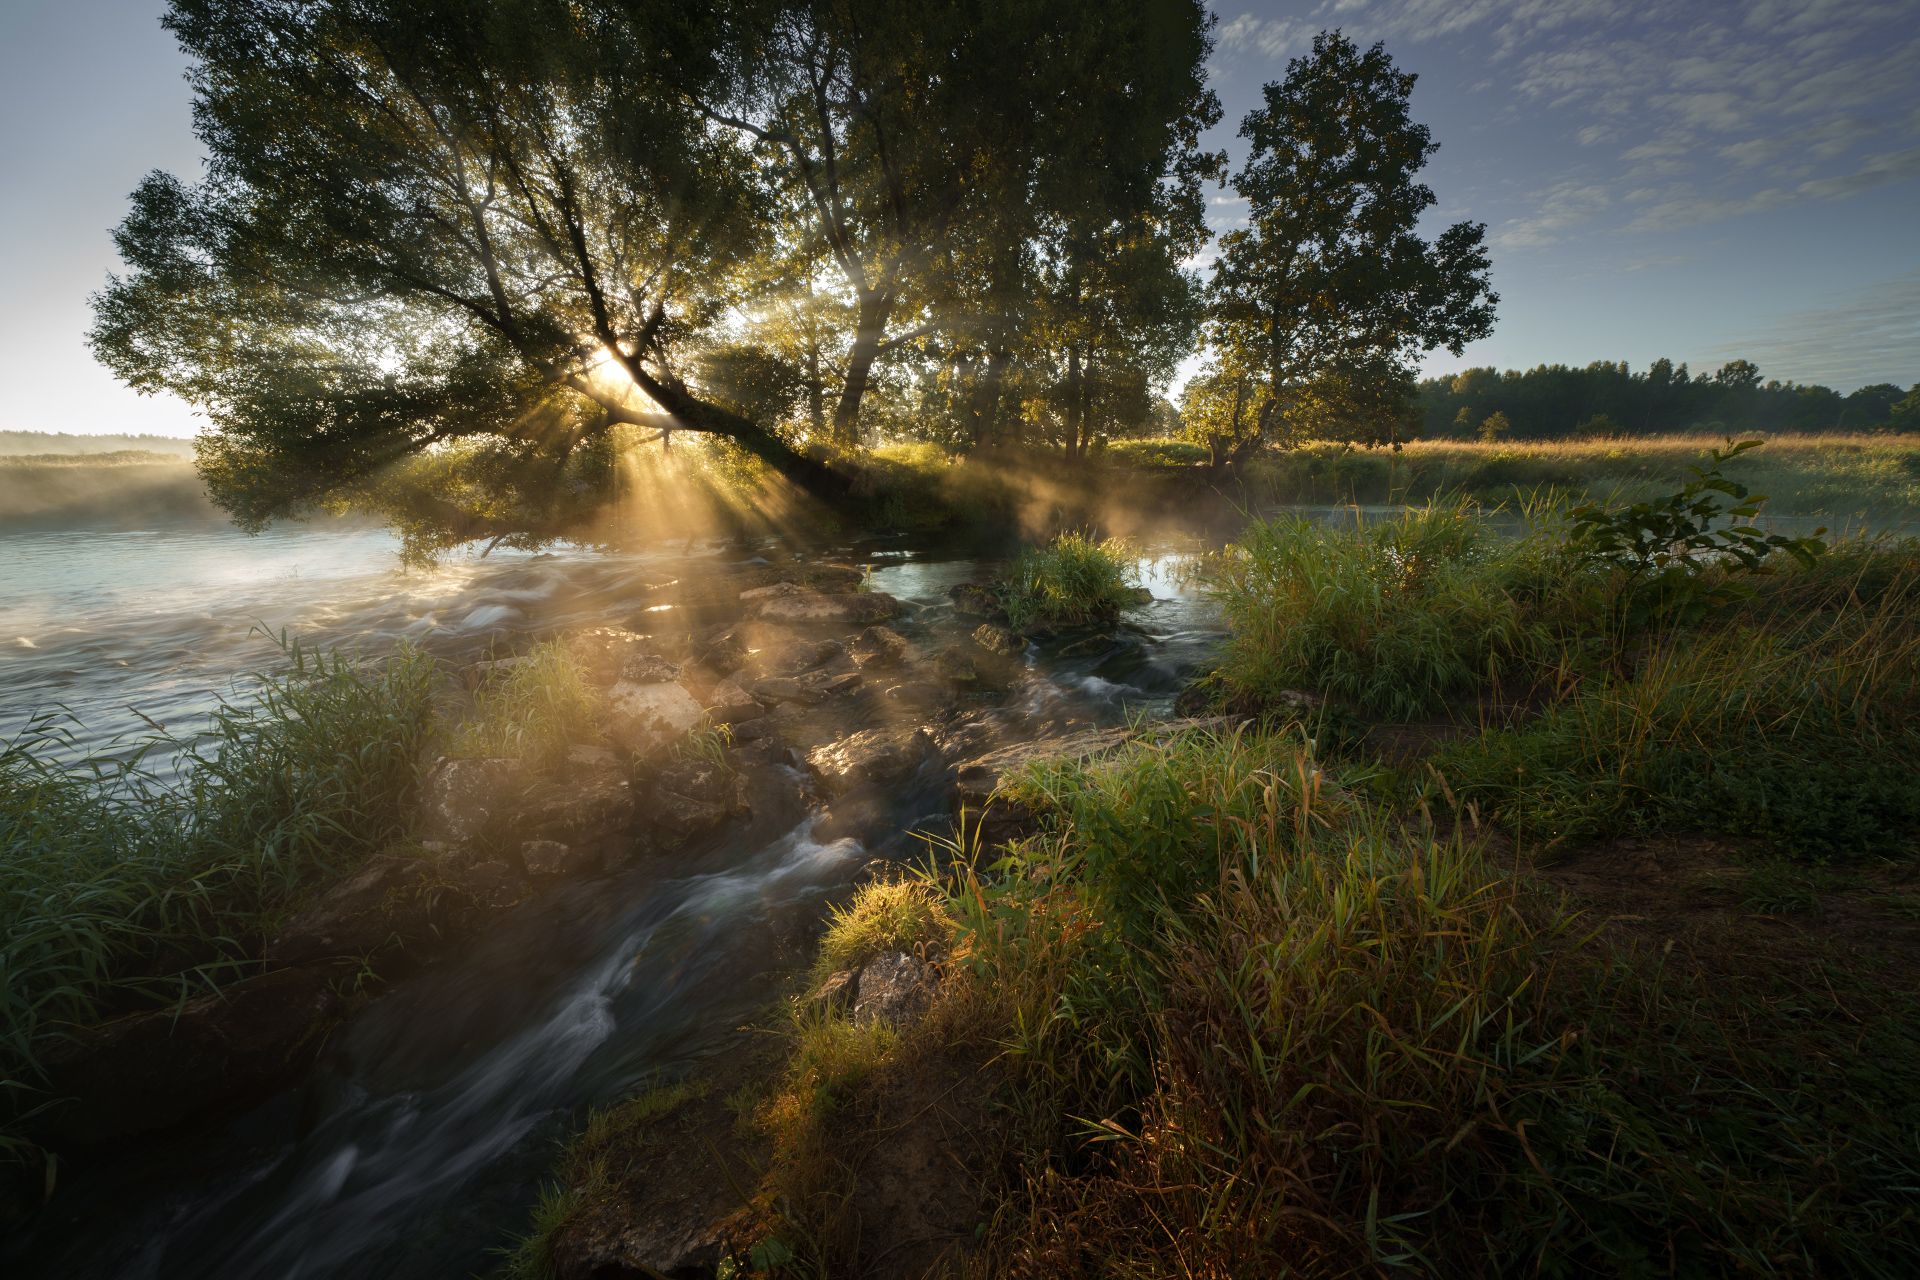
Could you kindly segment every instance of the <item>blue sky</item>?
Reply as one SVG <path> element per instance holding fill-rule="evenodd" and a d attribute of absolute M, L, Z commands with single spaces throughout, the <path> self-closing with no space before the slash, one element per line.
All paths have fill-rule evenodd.
<path fill-rule="evenodd" d="M 1915 0 L 1754 0 L 1725 4 L 1648 0 L 1324 0 L 1323 4 L 1222 4 L 1212 70 L 1226 113 L 1215 142 L 1237 153 L 1237 123 L 1320 28 L 1339 25 L 1359 41 L 1384 40 L 1399 65 L 1420 74 L 1413 109 L 1442 145 L 1427 174 L 1440 199 L 1435 219 L 1487 222 L 1502 310 L 1495 332 L 1457 360 L 1442 353 L 1428 369 L 1625 359 L 1638 368 L 1662 354 L 1703 369 L 1744 354 L 1768 375 L 1837 386 L 1920 380 L 1920 30 Z M 0 396 L 0 428 L 190 433 L 194 422 L 184 405 L 132 396 L 85 352 L 86 299 L 115 263 L 109 235 L 140 175 L 154 167 L 197 173 L 183 60 L 158 24 L 159 0 L 0 0 Z M 1224 196 L 1212 208 L 1218 228 L 1244 212 Z"/>

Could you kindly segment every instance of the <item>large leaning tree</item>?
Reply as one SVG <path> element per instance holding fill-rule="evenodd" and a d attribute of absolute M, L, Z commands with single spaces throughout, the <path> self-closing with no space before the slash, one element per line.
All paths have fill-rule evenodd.
<path fill-rule="evenodd" d="M 199 459 L 213 496 L 247 528 L 344 500 L 402 510 L 428 544 L 481 536 L 552 536 L 607 493 L 613 443 L 691 433 L 731 441 L 813 494 L 842 497 L 848 481 L 813 445 L 856 440 L 861 403 L 887 356 L 968 322 L 964 262 L 1028 255 L 1027 229 L 1057 214 L 1041 207 L 1065 112 L 1133 91 L 1178 31 L 1197 69 L 1209 20 L 1197 0 L 1148 0 L 1153 15 L 1076 60 L 1061 55 L 1096 6 L 967 0 L 908 8 L 864 0 L 174 0 L 166 22 L 193 61 L 195 126 L 209 160 L 197 184 L 156 172 L 141 185 L 115 239 L 128 268 L 95 297 L 94 351 L 137 390 L 177 392 L 207 416 Z M 1168 173 L 1188 138 L 1177 101 L 1147 94 L 1157 146 L 1146 167 Z M 1107 157 L 1080 151 L 1072 162 L 1099 169 Z"/>
<path fill-rule="evenodd" d="M 1247 202 L 1248 226 L 1224 235 L 1210 285 L 1208 341 L 1215 358 L 1206 378 L 1207 436 L 1218 463 L 1238 463 L 1260 445 L 1342 430 L 1368 438 L 1395 438 L 1412 415 L 1412 363 L 1419 354 L 1443 347 L 1455 353 L 1491 331 L 1497 297 L 1491 290 L 1483 224 L 1462 221 L 1425 240 L 1418 224 L 1437 198 L 1416 176 L 1438 146 L 1408 112 L 1414 75 L 1398 71 L 1380 44 L 1363 50 L 1335 30 L 1318 35 L 1309 54 L 1290 61 L 1284 80 L 1264 86 L 1264 102 L 1241 125 L 1251 153 L 1231 184 Z"/>

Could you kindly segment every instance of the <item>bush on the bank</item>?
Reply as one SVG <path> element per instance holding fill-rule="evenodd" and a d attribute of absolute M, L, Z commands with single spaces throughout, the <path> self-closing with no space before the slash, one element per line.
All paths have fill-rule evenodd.
<path fill-rule="evenodd" d="M 1114 540 L 1100 541 L 1085 533 L 1066 533 L 1045 546 L 1025 548 L 997 579 L 993 590 L 1013 629 L 1019 631 L 1033 625 L 1076 626 L 1113 621 L 1126 606 L 1136 603 L 1135 560 L 1126 545 Z"/>
<path fill-rule="evenodd" d="M 199 739 L 154 744 L 158 749 L 185 748 L 167 776 L 105 752 L 75 763 L 58 723 L 44 722 L 0 747 L 0 1077 L 17 1089 L 37 1079 L 36 1046 L 61 1024 L 83 1024 L 110 1010 L 197 994 L 242 970 L 280 914 L 313 888 L 346 873 L 401 835 L 408 817 L 436 679 L 433 661 L 408 648 L 372 664 L 291 646 L 287 669 L 262 679 L 251 698 L 222 705 Z"/>

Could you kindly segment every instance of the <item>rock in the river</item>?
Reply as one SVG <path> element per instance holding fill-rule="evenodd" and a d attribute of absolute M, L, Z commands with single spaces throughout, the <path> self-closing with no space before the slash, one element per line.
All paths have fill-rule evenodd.
<path fill-rule="evenodd" d="M 623 627 L 597 627 L 573 633 L 566 637 L 566 649 L 594 683 L 604 685 L 612 683 L 618 676 L 628 657 L 635 653 L 652 651 L 652 643 L 647 636 Z"/>
<path fill-rule="evenodd" d="M 621 682 L 640 684 L 656 684 L 674 682 L 680 678 L 681 670 L 679 666 L 658 654 L 637 649 L 627 656 L 620 669 L 619 678 Z"/>
<path fill-rule="evenodd" d="M 632 824 L 637 804 L 627 769 L 612 752 L 591 748 L 575 748 L 569 755 L 568 769 L 556 775 L 544 778 L 529 787 L 507 826 L 508 830 L 530 837 L 554 839 L 573 846 L 600 846 L 618 840 Z"/>
<path fill-rule="evenodd" d="M 864 668 L 895 666 L 905 659 L 909 649 L 908 642 L 896 631 L 884 625 L 872 625 L 862 631 L 848 646 L 849 655 L 857 666 Z"/>
<path fill-rule="evenodd" d="M 892 596 L 878 592 L 852 592 L 829 594 L 801 589 L 758 597 L 748 602 L 756 616 L 772 621 L 868 624 L 890 619 L 900 612 L 899 602 Z"/>
<path fill-rule="evenodd" d="M 816 705 L 830 698 L 850 691 L 860 685 L 862 678 L 859 672 L 834 673 L 825 671 L 814 671 L 800 677 L 773 677 L 754 681 L 746 687 L 753 697 L 763 702 L 782 702 L 803 705 Z"/>
<path fill-rule="evenodd" d="M 933 666 L 936 673 L 942 678 L 955 685 L 969 685 L 979 681 L 978 667 L 972 656 L 957 646 L 951 646 L 942 650 L 935 656 Z"/>
<path fill-rule="evenodd" d="M 135 1014 L 77 1031 L 50 1044 L 43 1055 L 52 1095 L 78 1100 L 58 1105 L 28 1121 L 33 1136 L 49 1144 L 93 1144 L 163 1130 L 217 1107 L 233 1111 L 261 1096 L 310 1061 L 341 1004 L 325 971 L 289 968 L 262 974 L 181 1006 Z"/>
<path fill-rule="evenodd" d="M 1005 626 L 989 622 L 980 624 L 971 634 L 971 638 L 982 647 L 995 654 L 1009 656 L 1023 652 L 1026 646 L 1026 639 Z"/>
<path fill-rule="evenodd" d="M 715 724 L 735 725 L 763 716 L 766 710 L 736 679 L 730 677 L 714 687 L 707 700 L 706 715 Z"/>
<path fill-rule="evenodd" d="M 750 656 L 748 665 L 755 673 L 767 676 L 795 676 L 818 667 L 841 655 L 845 650 L 840 642 L 830 639 L 807 640 L 783 631 L 769 639 Z"/>
<path fill-rule="evenodd" d="M 856 1024 L 883 1022 L 897 1027 L 916 1019 L 930 1005 L 936 981 L 934 970 L 926 962 L 903 952 L 893 952 L 876 957 L 865 964 L 858 974 L 852 1017 Z"/>
<path fill-rule="evenodd" d="M 998 598 L 990 588 L 974 583 L 962 583 L 950 588 L 948 594 L 956 612 L 962 615 L 986 618 L 990 619 L 1002 616 L 1002 610 Z"/>
<path fill-rule="evenodd" d="M 698 701 L 681 685 L 669 682 L 642 684 L 619 680 L 609 690 L 609 734 L 621 747 L 638 756 L 649 755 L 675 742 L 701 723 L 704 713 Z"/>
<path fill-rule="evenodd" d="M 600 852 L 592 846 L 572 846 L 550 839 L 538 839 L 524 843 L 520 849 L 520 857 L 527 874 L 538 877 L 569 877 L 593 874 L 601 868 Z"/>
<path fill-rule="evenodd" d="M 816 748 L 808 754 L 808 763 L 830 796 L 839 796 L 860 787 L 893 785 L 908 779 L 926 759 L 933 747 L 933 741 L 923 729 L 882 729 L 864 730 L 833 743 Z"/>
<path fill-rule="evenodd" d="M 513 807 L 530 778 L 529 768 L 516 758 L 447 759 L 438 762 L 423 781 L 420 800 L 422 839 L 431 843 L 458 845 L 474 839 L 498 817 Z"/>

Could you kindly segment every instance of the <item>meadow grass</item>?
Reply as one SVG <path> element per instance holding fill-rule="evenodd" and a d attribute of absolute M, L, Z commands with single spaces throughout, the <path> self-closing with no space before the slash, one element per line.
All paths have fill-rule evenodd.
<path fill-rule="evenodd" d="M 598 736 L 596 692 L 584 668 L 562 640 L 548 640 L 535 645 L 525 653 L 498 666 L 477 691 L 467 715 L 451 730 L 446 748 L 450 754 L 468 757 L 516 757 L 543 768 L 560 762 L 571 745 L 594 740 Z"/>
<path fill-rule="evenodd" d="M 771 1183 L 783 1205 L 814 1207 L 786 1238 L 804 1243 L 802 1266 L 835 1275 L 861 1266 L 858 1239 L 821 1228 L 820 1214 L 842 1204 L 864 1139 L 845 1129 L 863 1093 L 966 1040 L 1005 1069 L 988 1166 L 996 1198 L 971 1273 L 1075 1275 L 1428 1274 L 1902 1274 L 1916 1264 L 1920 1059 L 1911 998 L 1847 969 L 1763 974 L 1737 992 L 1669 957 L 1597 941 L 1590 927 L 1455 826 L 1450 835 L 1381 805 L 1363 768 L 1330 771 L 1297 733 L 1194 732 L 1134 744 L 1106 760 L 1039 766 L 1016 785 L 1045 814 L 1043 833 L 985 863 L 962 856 L 938 881 L 952 925 L 933 1033 L 863 1028 L 832 1018 L 804 1027 L 779 1096 Z M 1843 1018 L 1824 1002 L 1838 991 L 1848 1003 Z"/>
<path fill-rule="evenodd" d="M 204 734 L 189 740 L 158 740 L 130 757 L 105 752 L 73 762 L 71 737 L 58 720 L 44 720 L 0 748 L 0 1020 L 0 1076 L 19 1102 L 40 1083 L 39 1051 L 47 1036 L 126 1008 L 151 1007 L 208 990 L 250 971 L 262 938 L 305 894 L 345 873 L 401 836 L 408 820 L 438 676 L 432 660 L 409 648 L 372 663 L 288 645 L 286 666 L 214 712 Z M 166 776 L 144 763 L 157 749 L 181 751 Z"/>
<path fill-rule="evenodd" d="M 1037 625 L 1056 627 L 1107 623 L 1115 620 L 1123 609 L 1138 601 L 1133 555 L 1125 544 L 1078 532 L 1062 534 L 1043 547 L 1026 547 L 1000 574 L 992 589 L 1015 632 Z"/>

